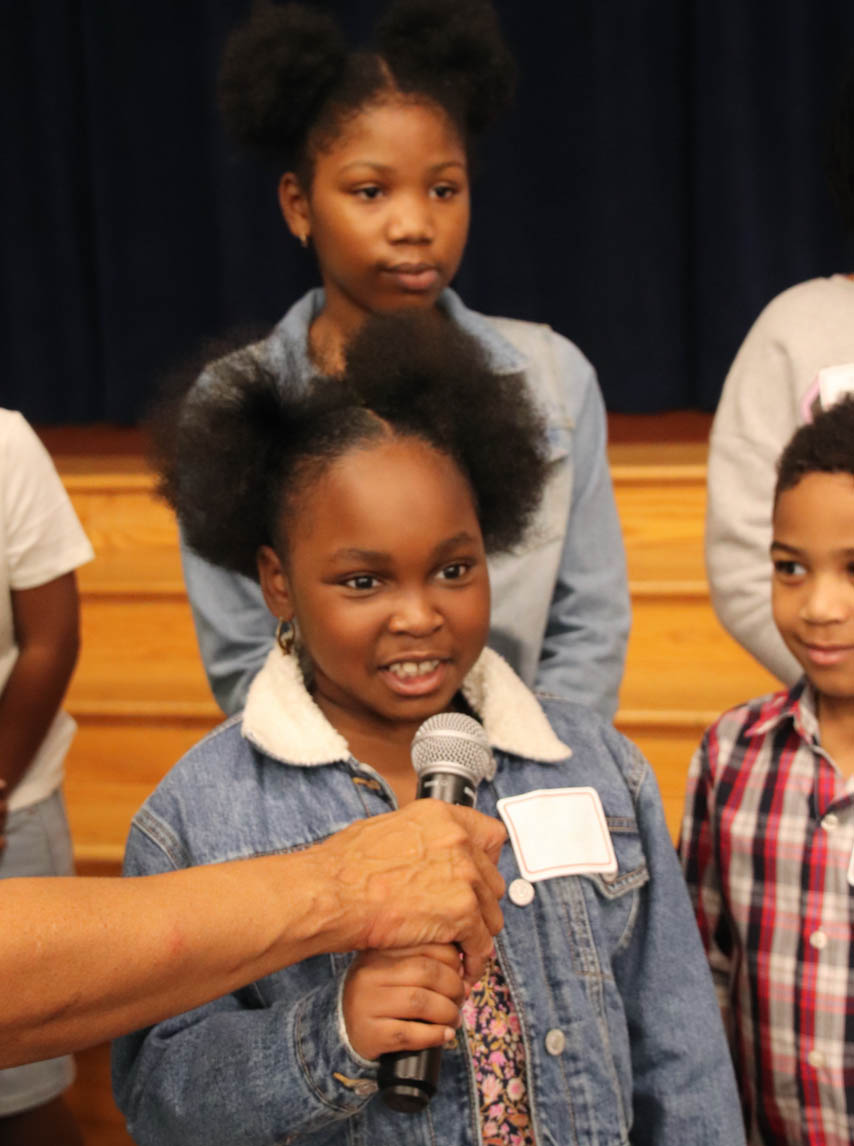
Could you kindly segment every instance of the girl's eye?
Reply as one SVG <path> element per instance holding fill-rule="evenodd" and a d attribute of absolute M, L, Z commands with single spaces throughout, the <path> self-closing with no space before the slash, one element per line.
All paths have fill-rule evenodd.
<path fill-rule="evenodd" d="M 806 570 L 803 564 L 794 560 L 776 559 L 773 563 L 775 573 L 782 578 L 795 578 L 805 575 Z"/>
<path fill-rule="evenodd" d="M 362 592 L 375 589 L 379 585 L 379 580 L 375 576 L 368 574 L 357 574 L 341 582 L 347 588 Z"/>
<path fill-rule="evenodd" d="M 377 185 L 364 185 L 354 189 L 353 194 L 360 199 L 367 201 L 374 201 L 380 197 L 382 193 L 382 189 Z"/>
<path fill-rule="evenodd" d="M 459 580 L 470 570 L 470 563 L 463 561 L 457 561 L 443 567 L 438 576 L 444 580 Z"/>
<path fill-rule="evenodd" d="M 458 192 L 458 188 L 452 184 L 440 184 L 433 187 L 432 192 L 435 197 L 441 200 L 445 200 L 452 199 Z"/>

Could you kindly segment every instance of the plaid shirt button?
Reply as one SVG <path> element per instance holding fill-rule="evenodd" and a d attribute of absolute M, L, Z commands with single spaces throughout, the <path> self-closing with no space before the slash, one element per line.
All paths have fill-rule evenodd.
<path fill-rule="evenodd" d="M 809 1052 L 807 1056 L 807 1061 L 810 1066 L 816 1069 L 822 1068 L 825 1064 L 825 1055 L 819 1050 L 814 1049 Z"/>
<path fill-rule="evenodd" d="M 822 950 L 827 946 L 828 938 L 827 933 L 821 930 L 817 930 L 810 935 L 809 941 L 812 947 L 818 950 Z"/>
<path fill-rule="evenodd" d="M 839 823 L 838 816 L 834 813 L 829 813 L 824 816 L 821 822 L 821 826 L 827 831 L 832 831 L 838 827 Z"/>

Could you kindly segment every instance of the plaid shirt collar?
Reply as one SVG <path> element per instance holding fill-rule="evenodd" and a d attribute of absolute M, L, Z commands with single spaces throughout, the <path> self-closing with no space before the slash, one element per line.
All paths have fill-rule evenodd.
<path fill-rule="evenodd" d="M 807 743 L 814 746 L 819 746 L 818 704 L 815 691 L 805 675 L 792 686 L 788 692 L 775 693 L 761 707 L 755 718 L 745 727 L 745 736 L 750 737 L 764 737 L 785 722 L 791 722 L 798 735 Z"/>

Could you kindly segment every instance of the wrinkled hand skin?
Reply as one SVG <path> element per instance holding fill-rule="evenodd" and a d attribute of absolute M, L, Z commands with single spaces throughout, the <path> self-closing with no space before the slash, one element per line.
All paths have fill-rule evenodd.
<path fill-rule="evenodd" d="M 327 876 L 332 878 L 332 893 L 337 901 L 332 913 L 352 920 L 353 938 L 351 949 L 386 948 L 458 943 L 464 955 L 466 979 L 474 983 L 492 949 L 492 938 L 504 924 L 498 901 L 504 892 L 504 882 L 495 865 L 507 834 L 501 823 L 472 810 L 422 798 L 399 811 L 356 822 L 319 846 Z"/>

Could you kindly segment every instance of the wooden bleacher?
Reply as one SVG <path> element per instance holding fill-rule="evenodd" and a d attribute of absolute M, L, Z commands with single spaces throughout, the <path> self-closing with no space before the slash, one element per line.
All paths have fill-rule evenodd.
<path fill-rule="evenodd" d="M 181 574 L 175 525 L 169 510 L 152 496 L 153 481 L 143 462 L 141 438 L 133 432 L 53 431 L 44 434 L 77 511 L 97 552 L 97 560 L 81 570 L 82 654 L 66 704 L 80 726 L 68 760 L 66 791 L 79 872 L 90 874 L 117 874 L 131 816 L 168 768 L 220 718 L 199 661 Z M 720 629 L 709 604 L 702 554 L 707 417 L 686 415 L 612 420 L 611 468 L 627 548 L 634 618 L 617 726 L 640 746 L 654 766 L 662 791 L 669 828 L 677 834 L 688 763 L 704 728 L 726 707 L 774 687 L 774 681 Z M 78 1057 L 78 1078 L 69 1099 L 83 1127 L 88 1146 L 131 1146 L 109 1092 L 107 1047 L 97 1047 Z"/>

